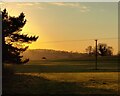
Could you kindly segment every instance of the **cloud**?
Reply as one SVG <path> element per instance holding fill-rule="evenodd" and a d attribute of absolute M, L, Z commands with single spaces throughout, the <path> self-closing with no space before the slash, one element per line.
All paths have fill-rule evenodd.
<path fill-rule="evenodd" d="M 56 3 L 50 3 L 50 4 L 58 6 L 65 6 L 65 4 L 61 2 L 57 3 L 59 2 L 54 2 Z"/>
<path fill-rule="evenodd" d="M 91 11 L 89 10 L 81 10 L 79 11 L 84 13 L 85 12 Z"/>
<path fill-rule="evenodd" d="M 35 4 L 33 3 L 18 3 L 17 6 L 33 6 Z"/>
<path fill-rule="evenodd" d="M 39 2 L 26 3 L 22 3 L 24 2 L 20 3 L 17 3 L 17 6 L 21 7 L 20 8 L 24 6 L 31 6 L 32 7 L 33 6 L 37 8 L 42 10 L 45 9 L 41 4 L 41 7 Z"/>
<path fill-rule="evenodd" d="M 39 6 L 38 8 L 42 10 L 46 8 Z"/>
<path fill-rule="evenodd" d="M 56 6 L 63 6 L 72 8 L 76 8 L 80 9 L 80 12 L 86 12 L 90 11 L 90 7 L 89 9 L 87 6 L 83 5 L 82 5 L 79 3 L 74 2 L 76 3 L 68 3 L 64 2 L 66 3 L 62 2 L 57 2 L 53 3 L 48 3 Z"/>
<path fill-rule="evenodd" d="M 50 3 L 50 4 L 58 6 L 63 6 L 74 7 L 78 7 L 80 5 L 77 3 L 68 3 L 60 2 L 56 2 L 54 3 Z"/>
<path fill-rule="evenodd" d="M 83 7 L 80 7 L 80 12 L 89 12 L 90 10 L 91 9 L 85 6 L 81 6 Z"/>

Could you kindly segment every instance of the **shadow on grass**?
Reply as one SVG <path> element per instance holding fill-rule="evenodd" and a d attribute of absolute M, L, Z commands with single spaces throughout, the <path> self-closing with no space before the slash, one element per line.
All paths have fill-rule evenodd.
<path fill-rule="evenodd" d="M 55 95 L 58 94 L 58 95 L 62 94 L 66 95 L 64 94 L 76 94 L 80 95 L 85 94 L 83 95 L 92 94 L 102 94 L 106 96 L 106 95 L 111 96 L 115 96 L 116 92 L 113 90 L 101 89 L 95 88 L 91 88 L 85 87 L 83 83 L 71 82 L 60 82 L 48 80 L 42 77 L 38 77 L 22 75 L 15 74 L 13 75 L 9 75 L 3 76 L 3 96 L 6 95 L 4 96 L 8 95 L 7 96 L 13 95 L 17 96 L 20 95 L 24 96 L 29 95 L 29 94 L 33 96 L 34 95 L 41 96 L 39 95 L 49 96 L 51 94 Z"/>
<path fill-rule="evenodd" d="M 52 66 L 36 65 L 19 65 L 21 66 L 16 66 L 14 67 L 15 71 L 19 73 L 20 72 L 24 72 L 22 73 L 26 72 L 24 73 L 28 72 L 27 73 L 33 72 L 48 73 L 67 73 L 71 72 L 75 73 L 80 72 L 119 72 L 120 70 L 117 69 L 119 68 L 114 69 L 116 68 L 102 67 L 103 68 L 99 67 L 98 66 L 98 71 L 97 69 L 96 71 L 94 66 L 90 67 L 92 66 L 84 66 L 70 65 L 60 65 L 62 66 L 58 65 L 60 66 L 56 65 Z"/>

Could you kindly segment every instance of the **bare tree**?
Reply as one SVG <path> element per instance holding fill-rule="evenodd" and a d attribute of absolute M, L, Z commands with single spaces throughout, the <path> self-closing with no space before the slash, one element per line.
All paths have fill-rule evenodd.
<path fill-rule="evenodd" d="M 109 56 L 113 55 L 113 48 L 112 47 L 107 45 L 108 44 L 103 43 L 99 43 L 97 46 L 97 54 L 101 56 Z M 93 48 L 92 46 L 88 46 L 85 50 L 86 50 L 86 52 L 90 55 L 96 54 L 96 48 L 95 47 Z"/>
<path fill-rule="evenodd" d="M 86 51 L 90 56 L 93 52 L 93 50 L 92 46 L 88 46 L 85 50 L 86 50 Z"/>
<path fill-rule="evenodd" d="M 113 55 L 113 48 L 111 46 L 107 46 L 107 44 L 103 43 L 99 43 L 98 46 L 98 54 L 102 56 L 109 56 Z"/>

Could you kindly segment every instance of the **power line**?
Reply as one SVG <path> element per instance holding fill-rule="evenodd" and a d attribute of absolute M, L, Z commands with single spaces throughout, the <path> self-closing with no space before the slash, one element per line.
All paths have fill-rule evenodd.
<path fill-rule="evenodd" d="M 64 40 L 56 41 L 52 41 L 40 42 L 41 43 L 55 43 L 68 42 L 74 42 L 85 41 L 92 40 L 96 40 L 94 39 L 82 39 L 80 40 Z M 117 38 L 98 38 L 98 40 L 102 40 L 115 39 L 119 39 Z"/>

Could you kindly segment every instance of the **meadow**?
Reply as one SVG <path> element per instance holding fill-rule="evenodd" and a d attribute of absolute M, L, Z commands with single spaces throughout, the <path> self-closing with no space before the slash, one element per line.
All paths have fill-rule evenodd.
<path fill-rule="evenodd" d="M 113 94 L 116 96 L 118 93 L 118 72 L 119 74 L 118 65 L 118 57 L 103 57 L 105 58 L 99 57 L 98 59 L 97 70 L 95 70 L 95 60 L 93 59 L 88 59 L 66 60 L 47 60 L 31 61 L 28 63 L 24 65 L 6 65 L 6 68 L 8 68 L 12 70 L 14 70 L 14 75 L 6 74 L 8 75 L 3 76 L 3 94 L 33 94 L 37 95 L 44 94 L 89 94 L 104 94 L 113 95 Z"/>

